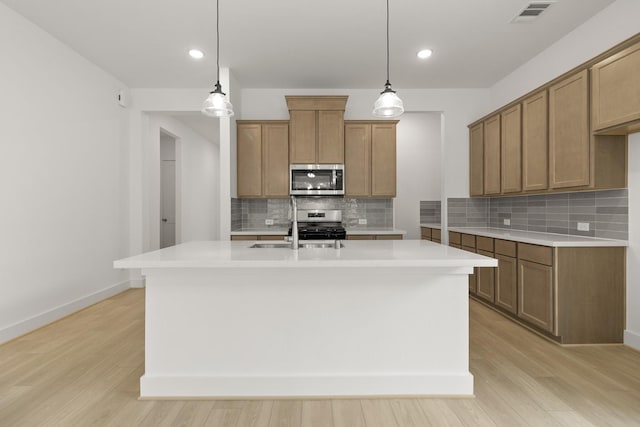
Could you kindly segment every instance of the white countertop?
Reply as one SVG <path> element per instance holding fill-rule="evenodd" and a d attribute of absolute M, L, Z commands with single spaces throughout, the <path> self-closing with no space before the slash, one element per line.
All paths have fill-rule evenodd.
<path fill-rule="evenodd" d="M 384 235 L 388 234 L 393 235 L 398 234 L 405 235 L 407 231 L 394 228 L 382 228 L 378 229 L 370 228 L 346 228 L 347 235 Z M 231 235 L 285 235 L 288 233 L 288 229 L 249 229 L 251 230 L 231 231 Z"/>
<path fill-rule="evenodd" d="M 447 230 L 462 233 L 471 234 L 494 238 L 554 247 L 624 247 L 628 246 L 628 241 L 570 235 L 546 233 L 494 228 L 474 227 L 449 227 Z"/>
<path fill-rule="evenodd" d="M 252 241 L 203 241 L 191 242 L 115 261 L 114 268 L 213 268 L 236 267 L 250 268 L 281 267 L 444 267 L 448 268 L 465 267 L 490 267 L 497 266 L 497 260 L 424 240 L 401 240 L 381 241 L 343 241 L 345 247 L 338 250 L 333 248 L 319 249 L 300 249 L 296 251 L 283 248 L 268 249 L 262 248 L 250 248 Z"/>

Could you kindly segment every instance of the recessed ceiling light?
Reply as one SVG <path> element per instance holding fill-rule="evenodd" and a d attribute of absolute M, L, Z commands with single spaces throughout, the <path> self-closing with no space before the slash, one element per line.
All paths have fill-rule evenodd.
<path fill-rule="evenodd" d="M 434 52 L 430 49 L 423 49 L 425 50 L 420 50 L 417 54 L 418 58 L 423 59 L 429 58 L 432 54 Z"/>
<path fill-rule="evenodd" d="M 191 49 L 190 51 L 189 49 L 189 54 L 192 58 L 197 59 L 201 59 L 204 57 L 204 53 L 200 50 L 196 49 Z"/>

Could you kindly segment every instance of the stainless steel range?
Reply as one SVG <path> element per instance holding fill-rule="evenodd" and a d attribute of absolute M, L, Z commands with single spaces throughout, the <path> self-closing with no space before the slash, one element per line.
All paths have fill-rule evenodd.
<path fill-rule="evenodd" d="M 344 240 L 346 237 L 346 231 L 342 223 L 342 210 L 297 210 L 298 234 L 300 240 Z M 289 233 L 289 237 L 293 234 L 290 226 Z"/>

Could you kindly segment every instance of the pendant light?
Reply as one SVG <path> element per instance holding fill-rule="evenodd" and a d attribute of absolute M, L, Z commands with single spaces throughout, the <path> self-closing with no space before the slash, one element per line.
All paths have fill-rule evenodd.
<path fill-rule="evenodd" d="M 389 78 L 389 0 L 387 0 L 387 12 L 386 16 L 387 22 L 387 68 L 387 79 L 384 88 L 374 105 L 373 116 L 387 118 L 400 116 L 404 111 L 403 102 L 392 88 Z"/>
<path fill-rule="evenodd" d="M 219 0 L 216 0 L 216 36 L 217 46 L 216 53 L 217 81 L 213 90 L 204 102 L 201 112 L 205 115 L 212 117 L 230 117 L 234 115 L 232 104 L 228 100 L 225 93 L 222 90 L 219 80 L 220 76 L 219 57 L 219 48 L 220 44 L 219 39 Z"/>

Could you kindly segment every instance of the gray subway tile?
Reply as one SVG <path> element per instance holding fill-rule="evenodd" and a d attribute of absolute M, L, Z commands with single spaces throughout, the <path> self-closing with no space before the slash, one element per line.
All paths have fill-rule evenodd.
<path fill-rule="evenodd" d="M 628 240 L 628 233 L 622 232 L 613 231 L 605 230 L 596 230 L 595 237 L 611 239 L 624 240 Z"/>

